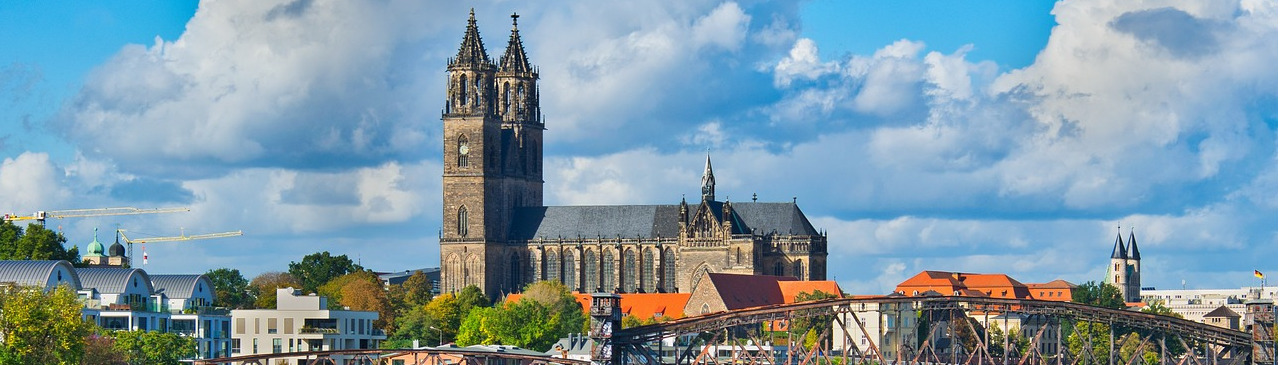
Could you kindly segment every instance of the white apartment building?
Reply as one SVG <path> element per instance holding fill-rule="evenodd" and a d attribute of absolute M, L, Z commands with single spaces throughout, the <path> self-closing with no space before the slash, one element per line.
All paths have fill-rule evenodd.
<path fill-rule="evenodd" d="M 167 309 L 170 314 L 169 325 L 170 332 L 193 337 L 197 340 L 197 351 L 200 358 L 214 358 L 231 356 L 230 319 L 229 310 L 212 308 L 214 297 L 214 289 L 212 281 L 203 275 L 152 275 L 151 280 L 156 291 L 164 294 L 167 299 Z"/>
<path fill-rule="evenodd" d="M 852 354 L 854 349 L 845 349 L 846 333 L 849 339 L 864 355 L 874 356 L 869 350 L 871 343 L 877 346 L 885 360 L 892 361 L 900 356 L 909 356 L 909 354 L 898 354 L 900 344 L 914 348 L 917 335 L 916 313 L 911 303 L 852 303 L 857 322 L 851 315 L 844 315 L 837 321 L 833 322 L 833 341 L 832 350 L 841 351 Z M 841 330 L 841 321 L 844 325 Z"/>
<path fill-rule="evenodd" d="M 257 309 L 231 310 L 231 317 L 233 322 L 232 345 L 233 356 L 318 351 L 378 348 L 380 342 L 387 336 L 379 329 L 374 328 L 373 324 L 378 318 L 378 313 L 373 311 L 329 310 L 327 298 L 313 294 L 305 295 L 295 288 L 279 288 L 277 292 L 277 309 Z M 345 363 L 344 359 L 339 359 L 339 364 Z"/>
<path fill-rule="evenodd" d="M 1161 301 L 1175 313 L 1182 315 L 1184 319 L 1204 323 L 1206 314 L 1224 306 L 1241 315 L 1241 329 L 1254 322 L 1248 312 L 1244 303 L 1255 299 L 1268 300 L 1275 303 L 1277 299 L 1277 287 L 1259 287 L 1255 286 L 1236 289 L 1171 289 L 1159 290 L 1147 288 L 1142 290 L 1142 298 L 1145 303 L 1152 303 L 1157 300 Z"/>

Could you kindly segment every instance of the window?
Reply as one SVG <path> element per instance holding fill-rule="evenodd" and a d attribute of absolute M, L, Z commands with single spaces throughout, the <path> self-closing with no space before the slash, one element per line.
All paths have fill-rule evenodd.
<path fill-rule="evenodd" d="M 257 354 L 258 352 L 258 344 L 259 340 L 258 338 L 254 338 L 252 342 L 252 350 L 251 354 Z"/>
<path fill-rule="evenodd" d="M 646 293 L 652 293 L 656 292 L 655 281 L 655 274 L 654 270 L 655 256 L 653 248 L 646 248 L 642 254 L 642 260 L 640 268 L 641 289 Z"/>
<path fill-rule="evenodd" d="M 584 252 L 583 264 L 584 268 L 584 290 L 593 292 L 602 290 L 598 285 L 598 267 L 599 263 L 595 251 L 591 250 L 588 250 Z"/>
<path fill-rule="evenodd" d="M 798 260 L 793 263 L 793 273 L 795 277 L 801 280 L 806 280 L 804 273 L 804 262 Z"/>
<path fill-rule="evenodd" d="M 458 210 L 457 223 L 457 232 L 459 236 L 465 237 L 468 232 L 468 217 L 467 210 L 465 206 L 461 206 Z"/>
<path fill-rule="evenodd" d="M 240 339 L 236 339 L 235 338 L 231 339 L 231 353 L 238 353 L 241 351 L 240 346 Z"/>
<path fill-rule="evenodd" d="M 617 287 L 615 281 L 618 272 L 615 270 L 614 257 L 612 251 L 604 250 L 602 253 L 602 267 L 601 272 L 603 272 L 601 286 L 601 290 L 605 292 L 613 292 Z"/>
<path fill-rule="evenodd" d="M 662 290 L 667 293 L 672 293 L 676 292 L 676 287 L 675 283 L 676 275 L 676 265 L 674 251 L 673 249 L 668 249 L 663 251 L 662 260 Z"/>
<path fill-rule="evenodd" d="M 278 338 L 275 338 L 271 341 L 273 341 L 272 348 L 273 353 L 278 353 L 282 352 L 282 339 Z"/>
<path fill-rule="evenodd" d="M 774 276 L 783 276 L 784 274 L 784 270 L 783 263 L 781 262 L 775 262 L 774 267 Z"/>
<path fill-rule="evenodd" d="M 545 280 L 561 281 L 560 277 L 561 273 L 559 252 L 553 250 L 547 252 L 545 259 L 546 261 L 546 267 Z"/>
<path fill-rule="evenodd" d="M 563 273 L 562 277 L 566 285 L 570 291 L 580 291 L 578 287 L 577 273 L 574 256 L 571 251 L 565 251 L 563 257 Z"/>
<path fill-rule="evenodd" d="M 637 265 L 636 254 L 634 250 L 629 249 L 623 252 L 622 273 L 621 274 L 622 279 L 621 288 L 624 293 L 636 293 L 636 283 Z"/>

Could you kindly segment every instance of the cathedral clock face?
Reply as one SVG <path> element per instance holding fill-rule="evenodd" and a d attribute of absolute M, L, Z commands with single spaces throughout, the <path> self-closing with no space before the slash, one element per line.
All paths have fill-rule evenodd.
<path fill-rule="evenodd" d="M 467 144 L 463 144 L 461 145 L 460 145 L 458 150 L 460 154 L 464 155 L 468 154 L 469 150 L 469 146 Z"/>

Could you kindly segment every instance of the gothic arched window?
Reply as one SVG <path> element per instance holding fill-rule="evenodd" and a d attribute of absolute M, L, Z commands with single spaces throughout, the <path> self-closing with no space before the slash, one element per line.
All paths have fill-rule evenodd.
<path fill-rule="evenodd" d="M 675 284 L 676 266 L 676 261 L 673 249 L 666 249 L 662 255 L 662 276 L 661 291 L 668 293 L 672 293 L 676 292 Z"/>
<path fill-rule="evenodd" d="M 583 285 L 583 290 L 586 291 L 596 292 L 601 290 L 598 284 L 598 269 L 599 261 L 597 260 L 596 253 L 592 250 L 589 249 L 584 252 L 583 265 L 584 276 Z"/>
<path fill-rule="evenodd" d="M 508 279 L 509 281 L 508 288 L 513 291 L 518 291 L 521 287 L 523 283 L 522 273 L 523 267 L 518 253 L 512 252 L 509 259 L 509 275 Z"/>
<path fill-rule="evenodd" d="M 548 251 L 546 255 L 546 280 L 561 281 L 560 253 L 556 251 Z"/>
<path fill-rule="evenodd" d="M 456 97 L 457 98 L 456 102 L 460 108 L 469 104 L 470 104 L 468 92 L 468 85 L 467 78 L 466 74 L 460 74 L 459 84 L 460 88 Z"/>
<path fill-rule="evenodd" d="M 465 135 L 459 135 L 457 143 L 457 150 L 458 154 L 457 161 L 457 168 L 465 168 L 469 167 L 469 150 L 470 152 L 469 142 Z"/>
<path fill-rule="evenodd" d="M 502 103 L 503 113 L 509 112 L 510 106 L 510 86 L 509 82 L 504 82 L 502 90 Z"/>
<path fill-rule="evenodd" d="M 653 248 L 648 248 L 643 251 L 640 269 L 641 288 L 646 293 L 652 293 L 656 292 L 655 281 L 656 276 L 654 270 L 655 256 Z"/>
<path fill-rule="evenodd" d="M 622 292 L 627 293 L 636 293 L 636 285 L 637 263 L 635 250 L 627 249 L 623 254 L 621 278 L 622 282 L 621 284 Z"/>
<path fill-rule="evenodd" d="M 605 250 L 601 254 L 602 258 L 601 263 L 602 268 L 601 270 L 602 274 L 601 290 L 605 292 L 613 292 L 617 290 L 616 282 L 617 274 L 615 267 L 613 251 Z"/>
<path fill-rule="evenodd" d="M 806 280 L 804 274 L 804 265 L 802 261 L 798 260 L 793 263 L 793 273 L 795 277 L 801 280 Z"/>
<path fill-rule="evenodd" d="M 774 267 L 774 276 L 784 276 L 784 266 L 782 262 L 775 262 Z"/>
<path fill-rule="evenodd" d="M 465 237 L 468 233 L 468 215 L 467 210 L 465 206 L 461 206 L 458 210 L 457 217 L 457 234 L 462 237 Z"/>
<path fill-rule="evenodd" d="M 562 277 L 566 286 L 567 286 L 570 291 L 580 291 L 578 287 L 577 273 L 574 255 L 572 251 L 565 251 L 563 255 L 563 273 Z"/>

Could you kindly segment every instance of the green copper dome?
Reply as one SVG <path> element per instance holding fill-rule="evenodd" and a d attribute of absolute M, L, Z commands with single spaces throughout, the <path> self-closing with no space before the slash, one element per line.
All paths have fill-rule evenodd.
<path fill-rule="evenodd" d="M 98 241 L 97 234 L 97 228 L 95 228 L 93 241 L 88 244 L 86 254 L 83 256 L 103 256 L 104 248 L 103 244 Z"/>

